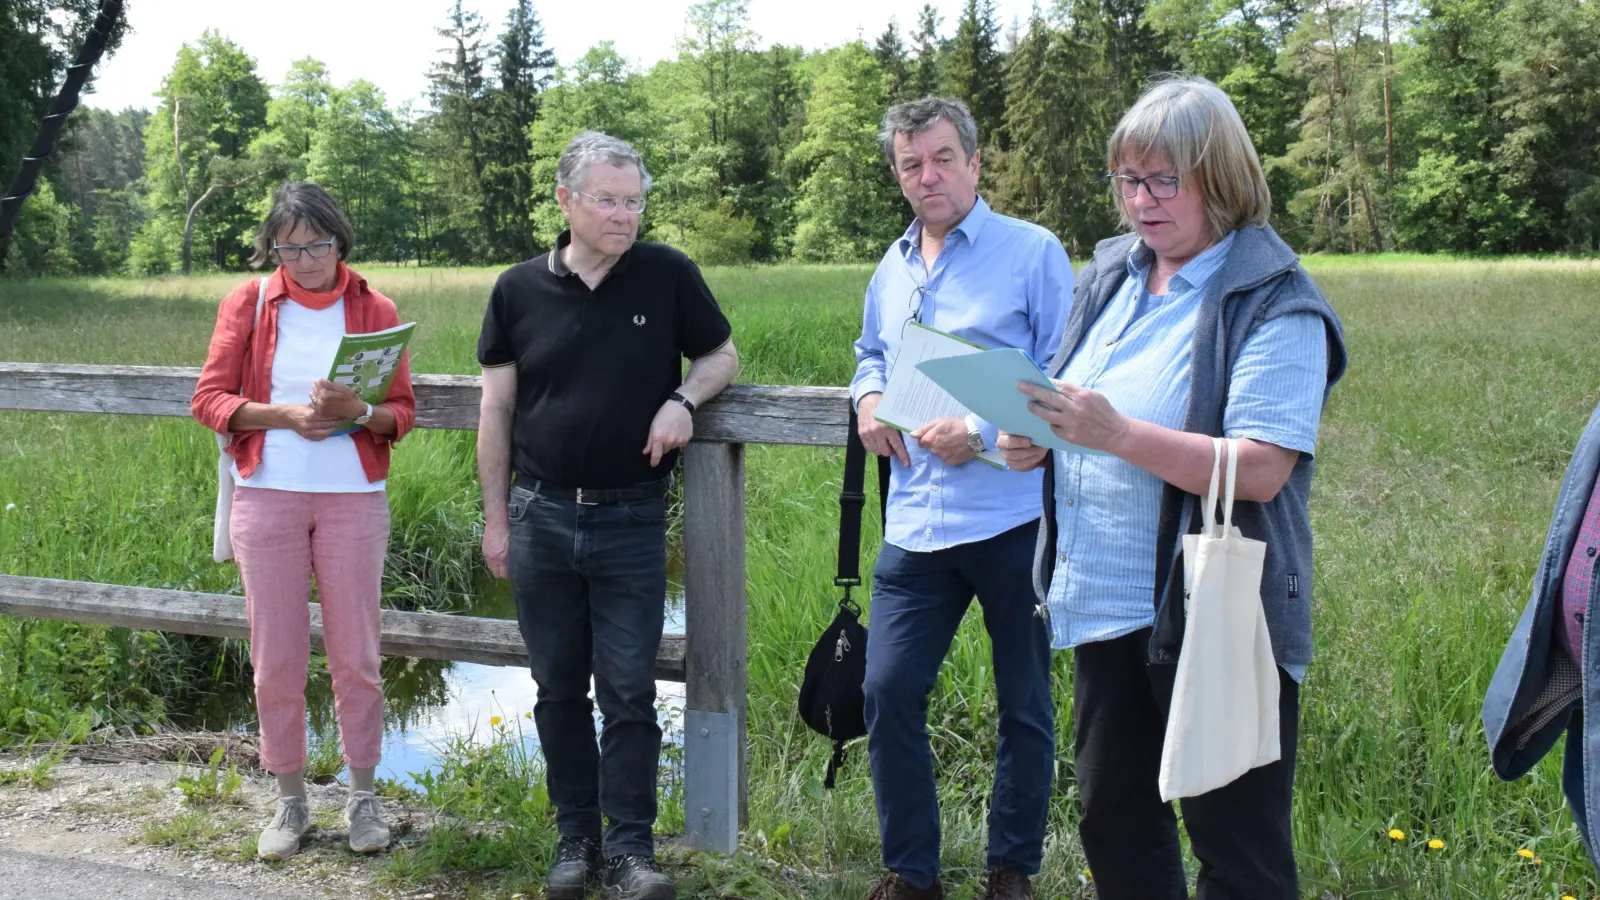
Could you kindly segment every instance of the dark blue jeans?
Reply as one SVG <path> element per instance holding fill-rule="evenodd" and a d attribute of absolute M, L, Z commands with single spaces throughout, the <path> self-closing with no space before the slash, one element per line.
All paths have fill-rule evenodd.
<path fill-rule="evenodd" d="M 932 552 L 910 552 L 885 543 L 874 569 L 865 687 L 865 707 L 871 764 L 885 866 L 921 889 L 930 886 L 938 876 L 941 832 L 935 777 L 927 727 L 929 696 L 957 629 L 975 594 L 993 647 L 993 669 L 998 697 L 999 737 L 995 779 L 990 799 L 987 868 L 1011 867 L 1031 876 L 1039 871 L 1054 769 L 1053 710 L 1050 686 L 1050 654 L 1046 621 L 1037 614 L 1031 576 L 1037 521 L 980 541 Z"/>
<path fill-rule="evenodd" d="M 652 854 L 661 733 L 656 712 L 655 663 L 663 631 L 666 590 L 666 510 L 664 497 L 600 505 L 580 505 L 513 486 L 509 499 L 511 530 L 508 560 L 519 623 L 538 690 L 534 716 L 546 766 L 547 789 L 562 837 L 600 835 L 603 813 L 608 824 L 604 836 L 604 854 Z M 590 679 L 604 721 L 597 746 L 590 691 Z"/>

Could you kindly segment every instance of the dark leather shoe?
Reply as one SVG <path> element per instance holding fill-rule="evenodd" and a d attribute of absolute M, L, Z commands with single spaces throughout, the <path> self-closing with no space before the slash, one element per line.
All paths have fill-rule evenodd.
<path fill-rule="evenodd" d="M 601 841 L 599 837 L 584 837 L 580 838 L 562 837 L 558 844 L 554 861 L 547 875 L 546 896 L 551 900 L 583 900 L 591 883 L 597 878 L 601 863 Z"/>
<path fill-rule="evenodd" d="M 605 900 L 676 900 L 677 895 L 676 888 L 671 878 L 660 871 L 651 856 L 626 854 L 608 859 L 603 881 L 602 896 Z"/>
<path fill-rule="evenodd" d="M 1014 869 L 1007 867 L 1002 867 L 989 871 L 982 900 L 1033 900 L 1035 893 L 1029 877 Z"/>
<path fill-rule="evenodd" d="M 942 884 L 936 879 L 932 886 L 926 889 L 917 888 L 895 873 L 891 872 L 883 877 L 866 900 L 943 900 Z"/>

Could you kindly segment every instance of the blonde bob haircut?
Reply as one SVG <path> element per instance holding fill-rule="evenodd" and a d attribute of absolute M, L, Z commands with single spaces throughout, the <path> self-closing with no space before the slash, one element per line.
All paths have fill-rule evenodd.
<path fill-rule="evenodd" d="M 1159 78 L 1144 92 L 1118 123 L 1108 143 L 1108 171 L 1116 174 L 1125 163 L 1139 163 L 1155 153 L 1167 157 L 1177 175 L 1198 189 L 1214 238 L 1219 240 L 1246 224 L 1266 225 L 1271 211 L 1271 199 L 1258 154 L 1242 120 L 1228 96 L 1212 82 L 1201 77 L 1172 75 Z M 1113 186 L 1112 193 L 1124 229 L 1133 227 L 1124 202 Z"/>

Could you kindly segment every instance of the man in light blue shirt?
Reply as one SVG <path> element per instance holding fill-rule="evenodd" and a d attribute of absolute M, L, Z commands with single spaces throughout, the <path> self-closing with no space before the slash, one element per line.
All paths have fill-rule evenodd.
<path fill-rule="evenodd" d="M 1042 493 L 1040 473 L 1010 471 L 976 458 L 996 446 L 997 431 L 976 417 L 936 419 L 905 435 L 874 418 L 908 323 L 914 321 L 984 347 L 1014 347 L 1045 360 L 1062 335 L 1073 292 L 1073 274 L 1061 242 L 1045 228 L 992 212 L 976 192 L 980 161 L 975 123 L 961 102 L 930 97 L 891 108 L 879 139 L 917 220 L 887 251 L 867 289 L 862 335 L 855 345 L 858 367 L 852 386 L 863 443 L 870 452 L 894 458 L 884 548 L 875 567 L 865 690 L 870 755 L 887 874 L 870 896 L 875 900 L 941 898 L 939 813 L 926 720 L 929 694 L 961 619 L 976 595 L 991 639 L 999 707 L 997 771 L 990 805 L 986 900 L 1033 897 L 1030 878 L 1039 871 L 1054 759 L 1048 623 L 1036 606 L 1031 574 Z"/>

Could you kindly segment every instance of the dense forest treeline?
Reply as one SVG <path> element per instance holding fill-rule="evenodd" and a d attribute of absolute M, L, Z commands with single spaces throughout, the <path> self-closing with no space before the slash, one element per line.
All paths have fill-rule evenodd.
<path fill-rule="evenodd" d="M 9 263 L 11 273 L 145 273 L 241 267 L 273 184 L 294 176 L 323 182 L 347 206 L 358 232 L 357 258 L 448 265 L 513 262 L 547 247 L 562 223 L 551 196 L 557 155 L 576 130 L 599 128 L 636 143 L 655 177 L 643 232 L 681 247 L 703 263 L 872 260 L 904 226 L 908 215 L 874 139 L 885 106 L 936 91 L 965 99 L 978 119 L 984 146 L 983 193 L 995 207 L 1052 228 L 1076 257 L 1117 228 L 1103 177 L 1106 137 L 1148 78 L 1170 70 L 1197 73 L 1218 82 L 1237 103 L 1269 171 L 1278 231 L 1303 251 L 1513 253 L 1594 252 L 1600 243 L 1600 6 L 1585 0 L 1060 0 L 1023 21 L 999 22 L 993 0 L 967 0 L 951 22 L 930 4 L 888 22 L 879 36 L 817 51 L 762 41 L 749 28 L 748 0 L 706 0 L 691 7 L 674 57 L 640 71 L 605 41 L 559 67 L 530 0 L 520 0 L 493 28 L 457 1 L 442 12 L 425 106 L 397 105 L 366 80 L 334 85 L 321 61 L 301 58 L 274 82 L 236 42 L 206 30 L 180 50 L 151 110 L 79 109 L 38 193 L 26 204 Z M 10 181 L 93 5 L 86 0 L 0 0 L 0 186 Z"/>

